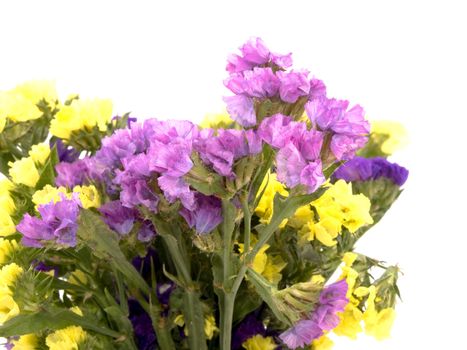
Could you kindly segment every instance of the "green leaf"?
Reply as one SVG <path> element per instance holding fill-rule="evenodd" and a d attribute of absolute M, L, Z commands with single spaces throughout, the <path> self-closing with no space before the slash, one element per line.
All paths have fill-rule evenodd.
<path fill-rule="evenodd" d="M 119 246 L 118 237 L 116 233 L 108 228 L 108 226 L 101 220 L 100 216 L 89 210 L 82 209 L 80 213 L 78 232 L 81 243 L 89 247 L 98 258 L 107 258 L 124 276 L 128 284 L 139 289 L 149 295 L 150 289 L 145 281 L 133 266 L 126 258 Z"/>
<path fill-rule="evenodd" d="M 54 185 L 56 175 L 55 170 L 55 166 L 59 161 L 57 150 L 55 145 L 51 150 L 50 154 L 46 162 L 43 167 L 41 172 L 40 177 L 36 185 L 36 189 L 42 189 L 45 185 L 49 184 L 50 185 Z"/>
<path fill-rule="evenodd" d="M 78 315 L 66 309 L 55 308 L 51 308 L 28 314 L 21 314 L 5 322 L 0 328 L 0 336 L 5 337 L 16 336 L 33 333 L 39 333 L 48 330 L 56 330 L 65 328 L 69 326 L 76 325 L 88 330 L 104 335 L 116 338 L 123 336 L 120 333 L 100 325 L 89 319 Z"/>

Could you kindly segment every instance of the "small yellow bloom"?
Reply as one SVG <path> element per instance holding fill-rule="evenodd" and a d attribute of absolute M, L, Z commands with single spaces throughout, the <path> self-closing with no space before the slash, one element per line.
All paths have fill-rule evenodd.
<path fill-rule="evenodd" d="M 243 348 L 247 350 L 274 350 L 277 346 L 272 337 L 263 337 L 262 335 L 258 334 L 254 336 L 249 338 L 244 342 L 242 344 Z"/>
<path fill-rule="evenodd" d="M 13 183 L 9 180 L 7 179 L 1 179 L 0 182 L 0 211 L 6 212 L 10 215 L 11 215 L 15 212 L 16 208 L 14 201 L 10 193 L 11 191 L 14 187 Z"/>
<path fill-rule="evenodd" d="M 389 338 L 392 327 L 395 320 L 396 314 L 394 308 L 386 308 L 378 312 L 374 311 L 369 312 L 368 315 L 365 311 L 365 328 L 366 334 L 370 335 L 379 340 L 383 340 Z"/>
<path fill-rule="evenodd" d="M 387 136 L 387 138 L 381 145 L 381 149 L 385 154 L 390 155 L 396 151 L 404 147 L 408 142 L 408 137 L 407 132 L 403 125 L 397 122 L 391 121 L 371 121 L 371 134 L 378 134 Z"/>
<path fill-rule="evenodd" d="M 207 114 L 199 126 L 202 128 L 210 128 L 215 129 L 224 128 L 231 128 L 231 127 L 234 122 L 230 117 L 228 113 L 224 112 L 225 113 L 213 114 Z"/>
<path fill-rule="evenodd" d="M 1 325 L 8 320 L 18 315 L 20 311 L 18 306 L 13 297 L 13 292 L 11 289 L 15 284 L 19 276 L 23 273 L 23 269 L 15 263 L 10 263 L 10 264 L 3 266 L 0 271 L 0 325 Z"/>
<path fill-rule="evenodd" d="M 210 315 L 206 317 L 204 321 L 204 331 L 207 339 L 212 339 L 215 333 L 219 331 L 218 327 L 216 325 L 215 317 L 212 315 Z"/>
<path fill-rule="evenodd" d="M 319 338 L 313 341 L 312 344 L 312 349 L 315 350 L 330 350 L 333 348 L 334 344 L 334 343 L 328 336 L 324 335 Z"/>
<path fill-rule="evenodd" d="M 51 203 L 51 202 L 56 203 L 62 200 L 63 196 L 70 199 L 70 195 L 67 191 L 66 188 L 62 187 L 57 188 L 50 185 L 45 185 L 42 189 L 35 192 L 32 197 L 32 201 L 36 206 L 36 210 L 39 205 L 43 205 Z"/>
<path fill-rule="evenodd" d="M 363 331 L 361 324 L 362 316 L 363 318 L 363 313 L 352 303 L 348 303 L 343 313 L 339 313 L 340 321 L 339 325 L 332 331 L 336 334 L 340 336 L 344 336 L 348 337 L 352 339 L 356 339 L 358 334 Z"/>
<path fill-rule="evenodd" d="M 7 212 L 2 209 L 0 209 L 0 237 L 4 236 L 8 236 L 13 234 L 16 233 L 16 227 L 11 217 L 8 212 Z"/>
<path fill-rule="evenodd" d="M 261 198 L 255 211 L 256 215 L 260 218 L 260 222 L 264 224 L 269 223 L 273 214 L 273 203 L 276 192 L 283 196 L 288 196 L 288 192 L 285 190 L 285 186 L 277 180 L 276 174 L 270 174 L 266 175 L 258 192 L 258 196 L 263 193 Z M 281 229 L 285 226 L 287 222 L 286 218 L 280 225 Z"/>
<path fill-rule="evenodd" d="M 14 162 L 10 162 L 9 165 L 10 166 L 9 173 L 11 177 L 13 182 L 17 184 L 23 184 L 29 187 L 35 187 L 40 177 L 39 173 L 32 158 L 31 157 L 27 157 L 21 159 Z"/>
<path fill-rule="evenodd" d="M 42 113 L 36 105 L 44 98 L 49 104 L 54 104 L 57 99 L 54 83 L 49 81 L 31 81 L 18 86 L 11 90 L 0 92 L 0 118 L 8 118 L 15 122 L 22 122 L 36 119 L 41 117 Z"/>
<path fill-rule="evenodd" d="M 19 249 L 18 244 L 15 240 L 12 240 L 4 239 L 0 237 L 0 266 L 8 262 L 9 258 L 15 251 Z"/>
<path fill-rule="evenodd" d="M 79 350 L 79 344 L 83 342 L 86 338 L 87 334 L 81 327 L 77 326 L 72 326 L 56 331 L 50 334 L 46 338 L 46 344 L 50 350 Z"/>
<path fill-rule="evenodd" d="M 39 338 L 34 334 L 28 334 L 20 336 L 18 340 L 13 340 L 12 342 L 13 346 L 12 350 L 34 350 L 38 349 L 39 343 Z"/>
<path fill-rule="evenodd" d="M 73 188 L 73 192 L 79 194 L 79 196 L 82 206 L 86 209 L 94 207 L 97 208 L 100 206 L 100 198 L 99 193 L 96 187 L 92 185 L 88 186 L 76 186 Z"/>
<path fill-rule="evenodd" d="M 39 143 L 41 144 L 34 145 L 32 146 L 30 152 L 29 150 L 29 154 L 33 161 L 37 164 L 43 165 L 45 163 L 49 156 L 51 151 L 49 145 L 46 143 Z"/>
<path fill-rule="evenodd" d="M 62 106 L 51 123 L 50 128 L 51 133 L 55 136 L 66 139 L 70 138 L 72 132 L 82 129 L 86 129 L 90 130 L 95 127 L 96 127 L 103 132 L 107 130 L 107 126 L 111 119 L 112 115 L 112 101 L 104 99 L 83 100 L 79 99 L 77 100 L 73 100 L 71 104 L 67 106 Z"/>
<path fill-rule="evenodd" d="M 88 279 L 86 275 L 83 271 L 79 270 L 76 270 L 72 272 L 68 280 L 69 283 L 77 285 L 86 285 L 88 281 Z"/>

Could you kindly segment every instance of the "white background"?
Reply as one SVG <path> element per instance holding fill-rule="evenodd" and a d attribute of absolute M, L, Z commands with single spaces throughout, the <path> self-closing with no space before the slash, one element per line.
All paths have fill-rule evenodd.
<path fill-rule="evenodd" d="M 398 120 L 404 123 L 410 134 L 410 145 L 392 158 L 410 169 L 410 178 L 401 197 L 384 219 L 358 244 L 358 250 L 391 263 L 398 263 L 404 272 L 400 285 L 404 301 L 400 304 L 392 339 L 380 343 L 362 336 L 358 343 L 338 338 L 334 349 L 465 349 L 466 284 L 464 275 L 466 244 L 465 212 L 466 206 L 465 156 L 466 150 L 467 12 L 462 1 L 287 1 L 236 1 L 170 1 L 110 1 L 1 1 L 0 6 L 0 90 L 30 79 L 56 79 L 61 94 L 77 92 L 84 96 L 108 97 L 113 99 L 116 112 L 132 111 L 134 116 L 199 120 L 208 112 L 223 111 L 222 95 L 228 94 L 222 83 L 226 57 L 251 36 L 261 36 L 273 51 L 294 53 L 295 67 L 308 67 L 315 76 L 325 81 L 329 95 L 350 100 L 365 107 L 369 118 Z"/>

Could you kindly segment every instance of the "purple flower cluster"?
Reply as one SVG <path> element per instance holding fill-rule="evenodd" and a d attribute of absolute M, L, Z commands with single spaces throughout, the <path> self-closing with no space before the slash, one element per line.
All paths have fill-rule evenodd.
<path fill-rule="evenodd" d="M 302 320 L 291 328 L 280 335 L 280 338 L 289 348 L 294 349 L 308 345 L 314 340 L 322 336 L 324 332 L 329 331 L 336 327 L 340 321 L 337 313 L 343 311 L 348 302 L 346 295 L 348 288 L 346 280 L 341 280 L 324 288 L 320 296 L 318 305 L 308 319 Z"/>
<path fill-rule="evenodd" d="M 242 345 L 245 341 L 254 336 L 258 334 L 265 336 L 267 332 L 264 325 L 257 312 L 253 312 L 245 317 L 239 325 L 235 328 L 233 332 L 232 343 L 232 350 L 236 350 L 243 349 Z"/>
<path fill-rule="evenodd" d="M 262 150 L 262 141 L 254 130 L 217 129 L 217 136 L 214 130 L 210 129 L 203 129 L 200 134 L 200 138 L 196 142 L 194 146 L 195 150 L 199 152 L 201 158 L 205 164 L 210 166 L 219 174 L 231 178 L 235 177 L 232 167 L 236 160 L 245 156 L 259 154 Z"/>
<path fill-rule="evenodd" d="M 315 97 L 325 94 L 325 88 L 321 81 L 308 78 L 309 72 L 305 70 L 297 71 L 292 70 L 286 71 L 292 64 L 291 54 L 281 55 L 271 53 L 260 38 L 252 38 L 240 48 L 241 56 L 233 55 L 228 58 L 228 64 L 226 68 L 230 75 L 224 82 L 225 86 L 236 95 L 223 98 L 227 105 L 227 110 L 233 119 L 245 127 L 251 127 L 256 125 L 255 101 L 265 99 L 272 99 L 276 98 L 290 104 L 296 103 L 299 98 L 304 96 L 308 98 Z"/>
<path fill-rule="evenodd" d="M 320 157 L 321 151 L 323 144 L 323 133 L 316 130 L 307 130 L 307 125 L 303 122 L 295 122 L 289 117 L 279 114 L 264 119 L 260 125 L 258 131 L 259 136 L 272 147 L 279 150 L 276 157 L 277 175 L 278 180 L 284 183 L 289 187 L 294 187 L 300 184 L 305 185 L 310 193 L 314 192 L 325 180 L 322 170 L 322 165 Z"/>
<path fill-rule="evenodd" d="M 370 128 L 370 124 L 364 117 L 364 112 L 363 108 L 357 105 L 348 110 L 349 101 L 330 99 L 324 96 L 310 100 L 304 107 L 314 129 L 331 133 L 331 137 L 330 148 L 336 159 L 340 160 L 352 158 L 357 150 L 365 145 Z"/>
<path fill-rule="evenodd" d="M 18 231 L 23 235 L 22 240 L 22 244 L 29 247 L 42 247 L 44 243 L 52 241 L 59 245 L 67 247 L 72 247 L 76 245 L 77 241 L 76 234 L 78 227 L 77 221 L 79 213 L 80 202 L 76 195 L 71 199 L 64 198 L 60 201 L 56 203 L 51 203 L 39 206 L 38 210 L 42 218 L 34 217 L 26 213 L 17 227 Z"/>
<path fill-rule="evenodd" d="M 387 159 L 380 157 L 368 158 L 356 157 L 347 162 L 336 170 L 332 176 L 336 179 L 342 179 L 348 182 L 357 181 L 366 181 L 378 179 L 382 177 L 390 180 L 396 185 L 401 186 L 406 182 L 409 173 L 407 169 L 395 163 L 391 163 Z"/>

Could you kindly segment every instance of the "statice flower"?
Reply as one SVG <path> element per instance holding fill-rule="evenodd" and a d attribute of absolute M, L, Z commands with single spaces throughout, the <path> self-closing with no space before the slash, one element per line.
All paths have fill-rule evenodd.
<path fill-rule="evenodd" d="M 65 247 L 74 247 L 77 243 L 76 233 L 78 226 L 77 222 L 79 213 L 79 209 L 80 203 L 78 197 L 75 196 L 70 199 L 63 197 L 60 202 L 41 205 L 37 208 L 42 218 L 34 217 L 26 213 L 22 221 L 18 224 L 17 229 L 23 235 L 22 242 L 25 246 L 34 247 L 41 247 L 48 242 L 52 242 Z"/>
<path fill-rule="evenodd" d="M 351 159 L 359 148 L 363 147 L 367 140 L 367 136 L 370 130 L 370 124 L 364 117 L 364 112 L 363 108 L 357 105 L 348 110 L 349 102 L 344 100 L 330 99 L 324 97 L 320 98 L 316 98 L 308 102 L 305 107 L 306 112 L 315 129 L 331 133 L 332 136 L 330 146 L 332 152 L 337 160 Z"/>
<path fill-rule="evenodd" d="M 333 177 L 336 179 L 342 179 L 348 182 L 376 180 L 383 177 L 388 179 L 398 186 L 402 186 L 406 181 L 408 177 L 408 170 L 396 163 L 391 163 L 386 159 L 381 157 L 367 158 L 359 157 L 357 156 L 340 167 L 334 172 Z"/>
<path fill-rule="evenodd" d="M 137 215 L 136 210 L 123 206 L 121 201 L 116 200 L 108 202 L 99 207 L 99 211 L 102 215 L 104 221 L 111 229 L 115 231 L 121 235 L 127 235 L 132 229 L 134 225 Z"/>
<path fill-rule="evenodd" d="M 72 188 L 75 186 L 80 186 L 86 184 L 88 179 L 88 168 L 86 162 L 83 160 L 77 160 L 71 163 L 65 162 L 58 163 L 55 167 L 57 174 L 55 181 L 56 186 L 62 186 Z"/>
<path fill-rule="evenodd" d="M 196 209 L 190 211 L 190 210 L 183 208 L 180 213 L 185 219 L 189 227 L 195 229 L 197 233 L 202 234 L 208 233 L 215 229 L 222 221 L 222 213 L 221 202 L 219 198 L 212 196 L 206 196 L 200 193 L 196 193 Z"/>
<path fill-rule="evenodd" d="M 289 68 L 292 64 L 291 53 L 285 55 L 272 53 L 265 45 L 261 38 L 252 38 L 244 44 L 240 49 L 241 55 L 234 54 L 229 56 L 226 70 L 231 73 L 241 72 L 252 69 L 254 67 L 264 65 L 268 63 L 272 63 L 281 68 Z"/>
<path fill-rule="evenodd" d="M 248 339 L 255 335 L 259 334 L 265 336 L 266 334 L 266 330 L 259 314 L 255 312 L 246 316 L 236 328 L 234 329 L 232 339 L 232 349 L 237 350 L 242 349 L 242 344 Z"/>
<path fill-rule="evenodd" d="M 259 128 L 258 133 L 263 140 L 274 148 L 279 150 L 276 157 L 277 175 L 278 180 L 284 183 L 290 188 L 300 185 L 305 185 L 309 193 L 313 192 L 326 181 L 322 171 L 322 165 L 320 157 L 321 150 L 323 143 L 323 136 L 322 132 L 315 130 L 307 130 L 306 124 L 301 122 L 293 122 L 292 119 L 281 114 L 278 114 L 264 119 Z"/>
<path fill-rule="evenodd" d="M 204 129 L 198 140 L 194 145 L 195 150 L 198 151 L 200 156 L 204 163 L 212 167 L 218 173 L 223 176 L 231 177 L 235 177 L 233 170 L 234 163 L 237 159 L 251 155 L 255 155 L 261 152 L 262 148 L 262 144 L 261 139 L 257 133 L 253 130 L 217 129 L 217 135 L 214 135 L 214 130 L 210 129 Z"/>
<path fill-rule="evenodd" d="M 294 349 L 308 345 L 314 340 L 319 338 L 326 332 L 336 327 L 340 321 L 339 317 L 336 313 L 344 311 L 345 306 L 349 303 L 346 296 L 348 288 L 346 280 L 341 280 L 324 288 L 320 296 L 319 302 L 316 308 L 307 319 L 301 320 L 291 328 L 280 335 L 280 338 L 289 348 Z"/>
<path fill-rule="evenodd" d="M 245 127 L 251 127 L 256 125 L 256 114 L 254 108 L 254 101 L 252 97 L 241 95 L 236 95 L 234 96 L 229 96 L 223 97 L 224 102 L 227 104 L 226 108 L 232 119 L 239 123 L 241 125 Z"/>
<path fill-rule="evenodd" d="M 277 73 L 280 83 L 280 88 L 279 90 L 281 99 L 286 102 L 291 103 L 295 103 L 299 97 L 304 96 L 308 96 L 310 93 L 310 82 L 308 78 L 309 71 L 304 70 L 299 72 L 291 71 L 290 72 L 278 71 Z"/>
<path fill-rule="evenodd" d="M 67 145 L 60 139 L 56 138 L 52 138 L 49 143 L 51 149 L 55 146 L 57 150 L 58 157 L 60 162 L 64 162 L 71 163 L 75 161 L 79 158 L 80 153 L 81 152 Z"/>

